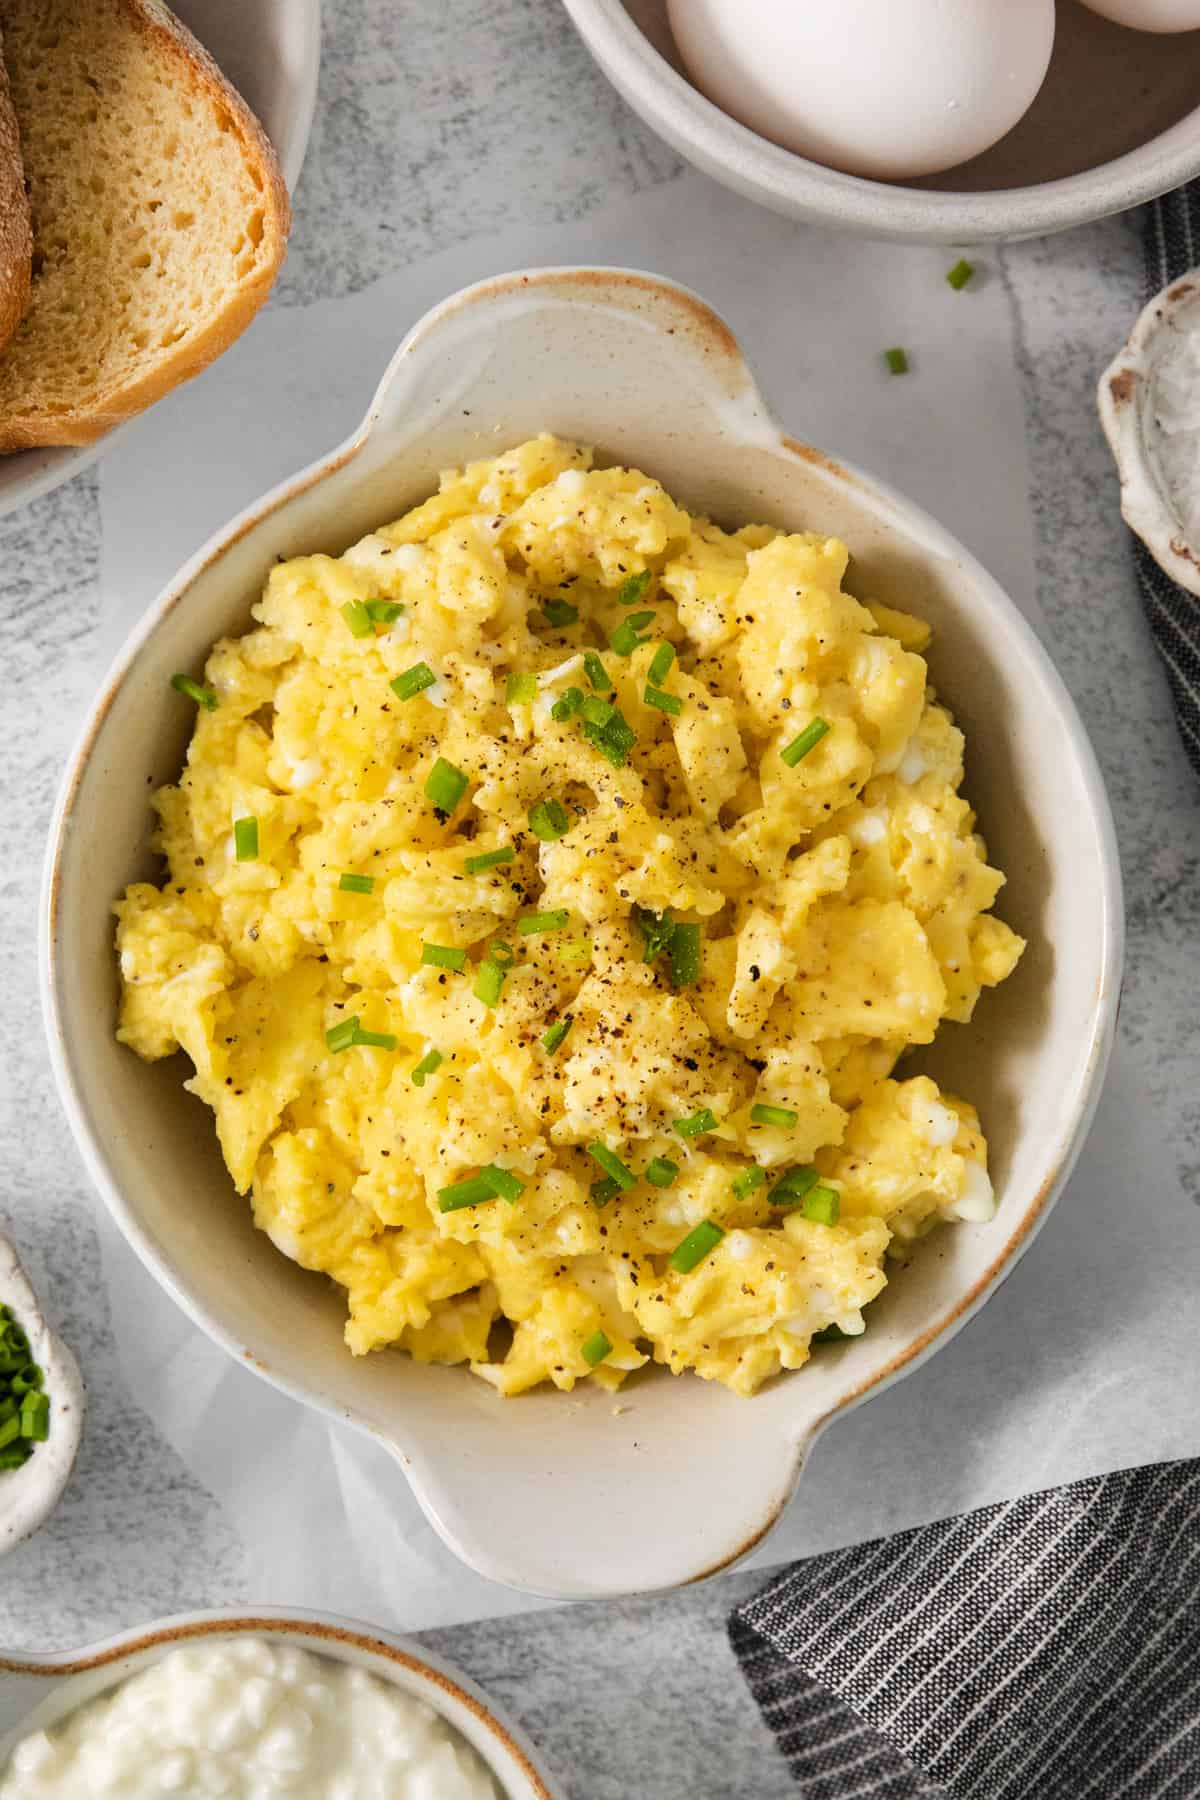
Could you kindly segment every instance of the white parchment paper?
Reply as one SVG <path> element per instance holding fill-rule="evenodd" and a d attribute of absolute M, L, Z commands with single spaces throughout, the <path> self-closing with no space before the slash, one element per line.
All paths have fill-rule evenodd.
<path fill-rule="evenodd" d="M 515 267 L 594 261 L 653 269 L 691 284 L 724 313 L 748 351 L 774 409 L 794 433 L 892 480 L 964 538 L 1041 629 L 1035 604 L 1024 429 L 1007 297 L 987 267 L 962 295 L 945 285 L 945 251 L 837 239 L 775 218 L 693 174 L 560 229 L 509 232 L 462 246 L 343 299 L 267 314 L 211 371 L 133 424 L 101 465 L 102 575 L 106 657 L 182 561 L 231 514 L 353 429 L 399 339 L 426 309 L 466 282 Z M 1136 1074 L 1117 1056 L 1091 1139 L 1069 1188 L 1031 1253 L 976 1322 L 928 1367 L 835 1427 L 819 1448 L 795 1502 L 757 1560 L 766 1563 L 855 1541 L 1086 1474 L 1196 1452 L 1200 1435 L 1200 1323 L 1194 1292 L 1193 1222 Z M 264 1601 L 327 1608 L 418 1629 L 538 1605 L 467 1572 L 434 1537 L 391 1459 L 373 1443 L 302 1409 L 229 1360 L 187 1323 L 104 1219 L 101 1232 L 114 1325 L 129 1389 L 242 1533 Z M 909 349 L 911 376 L 886 375 L 880 351 L 896 343 Z"/>

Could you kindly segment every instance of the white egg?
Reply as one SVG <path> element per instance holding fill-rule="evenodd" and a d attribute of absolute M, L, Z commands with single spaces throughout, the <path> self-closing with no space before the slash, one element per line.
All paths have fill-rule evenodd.
<path fill-rule="evenodd" d="M 1200 29 L 1200 0 L 1083 0 L 1091 10 L 1117 23 L 1135 29 L 1155 33 L 1172 33 Z"/>
<path fill-rule="evenodd" d="M 793 151 L 842 171 L 884 179 L 902 179 L 944 170 L 971 158 L 1002 137 L 1028 109 L 1044 78 L 1054 41 L 1054 0 L 668 0 L 671 24 L 683 62 L 695 84 L 717 105 L 753 130 Z"/>

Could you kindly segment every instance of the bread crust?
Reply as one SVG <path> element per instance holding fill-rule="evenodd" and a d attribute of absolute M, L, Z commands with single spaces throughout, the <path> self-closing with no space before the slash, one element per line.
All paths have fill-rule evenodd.
<path fill-rule="evenodd" d="M 32 248 L 31 215 L 25 181 L 18 126 L 2 56 L 2 41 L 0 37 L 0 351 L 7 344 L 15 332 L 28 306 L 31 288 Z"/>
<path fill-rule="evenodd" d="M 267 298 L 284 258 L 291 219 L 289 196 L 274 149 L 262 125 L 207 52 L 161 0 L 117 0 L 131 26 L 144 37 L 146 51 L 177 65 L 183 83 L 194 86 L 229 115 L 249 166 L 257 173 L 263 195 L 263 251 L 252 277 L 239 287 L 221 313 L 202 331 L 183 344 L 165 351 L 156 365 L 88 407 L 52 418 L 40 413 L 11 412 L 0 418 L 0 454 L 47 446 L 82 446 L 93 442 L 207 367 L 244 331 Z"/>

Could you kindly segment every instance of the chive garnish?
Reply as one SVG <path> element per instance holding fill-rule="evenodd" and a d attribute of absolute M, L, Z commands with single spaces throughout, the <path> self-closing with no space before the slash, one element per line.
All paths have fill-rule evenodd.
<path fill-rule="evenodd" d="M 424 1087 L 427 1076 L 435 1072 L 441 1065 L 444 1060 L 442 1053 L 432 1047 L 414 1067 L 411 1073 L 411 1081 L 418 1087 Z"/>
<path fill-rule="evenodd" d="M 583 718 L 586 722 L 602 730 L 612 722 L 617 713 L 617 709 L 605 699 L 597 695 L 589 695 L 583 699 L 580 710 Z"/>
<path fill-rule="evenodd" d="M 636 1177 L 632 1170 L 601 1141 L 598 1140 L 587 1146 L 587 1152 L 616 1184 L 620 1190 L 625 1191 L 636 1185 Z"/>
<path fill-rule="evenodd" d="M 42 1390 L 44 1376 L 40 1366 L 32 1361 L 28 1338 L 6 1304 L 0 1304 L 0 1471 L 17 1469 L 29 1460 L 36 1444 L 48 1439 L 50 1428 L 50 1400 Z"/>
<path fill-rule="evenodd" d="M 675 987 L 694 985 L 699 979 L 701 971 L 701 927 L 697 924 L 680 924 L 675 925 L 669 944 L 672 982 Z"/>
<path fill-rule="evenodd" d="M 668 1158 L 656 1156 L 647 1166 L 644 1172 L 645 1179 L 652 1185 L 661 1189 L 671 1186 L 679 1174 L 679 1165 Z"/>
<path fill-rule="evenodd" d="M 620 768 L 626 764 L 630 752 L 637 742 L 637 735 L 619 710 L 613 707 L 612 716 L 603 727 L 586 720 L 583 727 L 585 737 L 613 767 Z"/>
<path fill-rule="evenodd" d="M 536 697 L 538 689 L 537 674 L 526 672 L 515 672 L 508 675 L 506 683 L 506 703 L 511 705 L 532 703 Z"/>
<path fill-rule="evenodd" d="M 598 1329 L 585 1340 L 581 1346 L 581 1354 L 590 1367 L 594 1367 L 605 1360 L 612 1352 L 612 1344 L 603 1330 Z"/>
<path fill-rule="evenodd" d="M 171 677 L 171 685 L 176 691 L 192 700 L 198 705 L 209 711 L 216 710 L 218 703 L 218 697 L 215 690 L 210 686 L 196 681 L 185 674 L 177 673 Z"/>
<path fill-rule="evenodd" d="M 517 922 L 519 932 L 525 936 L 557 931 L 567 927 L 570 916 L 568 909 L 555 909 L 519 917 Z"/>
<path fill-rule="evenodd" d="M 373 634 L 373 623 L 366 604 L 361 601 L 351 601 L 342 606 L 341 613 L 354 637 L 362 638 Z"/>
<path fill-rule="evenodd" d="M 489 1007 L 495 1007 L 499 1000 L 506 977 L 507 971 L 490 958 L 480 962 L 476 981 L 473 990 L 474 995 Z"/>
<path fill-rule="evenodd" d="M 635 922 L 644 939 L 643 962 L 651 965 L 661 953 L 668 948 L 677 928 L 668 909 L 661 916 L 637 906 L 634 910 Z"/>
<path fill-rule="evenodd" d="M 610 694 L 615 691 L 614 686 L 600 657 L 593 649 L 584 652 L 584 670 L 592 689 L 601 694 Z"/>
<path fill-rule="evenodd" d="M 373 599 L 365 602 L 367 612 L 373 623 L 389 625 L 405 612 L 405 607 L 403 603 L 381 599 Z"/>
<path fill-rule="evenodd" d="M 584 695 L 580 687 L 572 686 L 567 688 L 561 697 L 552 705 L 551 714 L 557 722 L 565 722 L 581 709 L 584 699 Z"/>
<path fill-rule="evenodd" d="M 512 846 L 504 846 L 494 850 L 465 858 L 465 870 L 471 874 L 479 874 L 492 868 L 510 863 L 514 860 L 515 852 Z"/>
<path fill-rule="evenodd" d="M 444 1187 L 438 1191 L 438 1205 L 441 1212 L 446 1213 L 474 1206 L 499 1197 L 490 1179 L 482 1174 Z"/>
<path fill-rule="evenodd" d="M 818 1182 L 820 1172 L 812 1165 L 801 1165 L 787 1172 L 772 1189 L 768 1198 L 771 1205 L 778 1209 L 791 1209 L 801 1205 L 805 1197 Z"/>
<path fill-rule="evenodd" d="M 465 794 L 469 784 L 467 776 L 462 771 L 439 755 L 433 765 L 424 785 L 424 792 L 437 811 L 447 815 L 453 812 Z"/>
<path fill-rule="evenodd" d="M 339 877 L 338 887 L 341 891 L 367 895 L 372 894 L 375 884 L 375 878 L 368 875 L 349 872 L 344 872 Z"/>
<path fill-rule="evenodd" d="M 689 1139 L 712 1131 L 717 1128 L 718 1121 L 710 1108 L 704 1107 L 692 1115 L 674 1121 L 674 1128 L 680 1136 Z"/>
<path fill-rule="evenodd" d="M 669 1267 L 675 1272 L 685 1274 L 695 1269 L 721 1241 L 725 1234 L 723 1228 L 711 1220 L 704 1220 L 689 1232 L 676 1248 L 669 1258 Z"/>
<path fill-rule="evenodd" d="M 259 827 L 256 817 L 249 816 L 234 820 L 235 857 L 238 862 L 248 862 L 257 860 L 259 855 Z"/>
<path fill-rule="evenodd" d="M 556 841 L 566 835 L 570 827 L 570 819 L 565 809 L 557 799 L 537 802 L 529 811 L 529 825 L 534 835 L 544 842 Z"/>
<path fill-rule="evenodd" d="M 658 646 L 648 667 L 647 678 L 650 684 L 660 686 L 670 671 L 675 657 L 674 647 L 667 641 Z"/>
<path fill-rule="evenodd" d="M 947 273 L 946 278 L 949 285 L 957 291 L 965 287 L 970 280 L 974 272 L 973 265 L 965 259 L 961 258 Z"/>
<path fill-rule="evenodd" d="M 787 1129 L 796 1126 L 798 1115 L 794 1110 L 772 1105 L 757 1103 L 751 1107 L 750 1117 L 753 1123 L 768 1126 L 773 1126 Z"/>
<path fill-rule="evenodd" d="M 809 754 L 831 729 L 828 722 L 820 717 L 815 717 L 799 735 L 780 751 L 781 760 L 790 768 L 797 766 L 800 761 Z"/>
<path fill-rule="evenodd" d="M 515 959 L 515 953 L 511 946 L 504 940 L 496 939 L 489 944 L 488 951 L 489 958 L 499 967 L 506 970 L 511 966 Z"/>
<path fill-rule="evenodd" d="M 397 1048 L 397 1039 L 394 1034 L 384 1033 L 376 1033 L 360 1027 L 356 1030 L 353 1042 L 355 1046 L 374 1047 L 391 1051 Z"/>
<path fill-rule="evenodd" d="M 422 943 L 421 965 L 443 968 L 460 974 L 465 970 L 467 962 L 467 950 L 433 944 Z"/>
<path fill-rule="evenodd" d="M 541 611 L 552 627 L 560 628 L 576 623 L 579 617 L 579 609 L 572 604 L 553 598 L 542 600 Z"/>
<path fill-rule="evenodd" d="M 635 649 L 649 640 L 642 633 L 647 625 L 653 623 L 656 615 L 651 611 L 641 611 L 630 615 L 617 626 L 610 638 L 610 646 L 615 653 L 624 656 L 630 656 Z"/>
<path fill-rule="evenodd" d="M 326 1031 L 325 1038 L 329 1050 L 335 1054 L 344 1051 L 354 1044 L 360 1025 L 360 1018 L 356 1015 L 342 1020 L 335 1026 Z"/>
<path fill-rule="evenodd" d="M 644 596 L 652 579 L 652 572 L 648 569 L 630 576 L 622 583 L 617 596 L 619 603 L 623 605 L 634 605 Z"/>
<path fill-rule="evenodd" d="M 644 688 L 643 697 L 645 704 L 671 716 L 679 716 L 682 711 L 682 700 L 678 696 L 665 692 L 649 684 Z"/>
<path fill-rule="evenodd" d="M 496 1195 L 511 1204 L 515 1203 L 525 1189 L 526 1184 L 509 1170 L 495 1164 L 489 1164 L 480 1171 L 480 1178 L 489 1181 Z"/>
<path fill-rule="evenodd" d="M 837 1190 L 819 1183 L 811 1188 L 800 1204 L 804 1218 L 830 1226 L 837 1224 L 840 1214 L 840 1196 Z"/>
<path fill-rule="evenodd" d="M 542 1048 L 549 1054 L 554 1054 L 564 1041 L 571 1028 L 573 1021 L 573 1015 L 566 1015 L 547 1030 L 541 1039 Z"/>
<path fill-rule="evenodd" d="M 906 351 L 901 347 L 893 347 L 884 351 L 884 358 L 891 375 L 905 375 L 909 370 L 909 364 Z"/>
<path fill-rule="evenodd" d="M 767 1178 L 766 1173 L 763 1169 L 755 1165 L 741 1171 L 733 1177 L 731 1184 L 732 1191 L 739 1197 L 744 1197 L 764 1184 Z"/>
<path fill-rule="evenodd" d="M 598 1208 L 602 1208 L 610 1202 L 620 1190 L 618 1182 L 610 1177 L 605 1177 L 589 1185 L 589 1196 L 591 1203 Z"/>
<path fill-rule="evenodd" d="M 415 664 L 392 680 L 389 686 L 399 699 L 406 701 L 435 684 L 437 677 L 429 665 L 422 661 Z"/>

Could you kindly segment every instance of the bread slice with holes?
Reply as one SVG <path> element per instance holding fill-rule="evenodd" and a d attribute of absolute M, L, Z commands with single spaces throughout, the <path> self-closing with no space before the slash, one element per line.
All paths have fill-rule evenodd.
<path fill-rule="evenodd" d="M 284 255 L 290 219 L 287 193 L 275 154 L 260 124 L 205 51 L 159 0 L 0 0 L 0 25 L 30 198 L 33 233 L 33 277 L 29 308 L 0 360 L 0 452 L 44 445 L 85 445 L 203 369 L 243 331 L 267 297 Z"/>
<path fill-rule="evenodd" d="M 30 297 L 32 244 L 29 201 L 26 189 L 18 128 L 2 57 L 0 52 L 0 350 L 10 341 L 25 312 Z"/>

